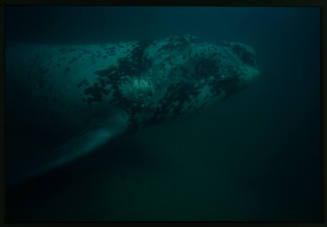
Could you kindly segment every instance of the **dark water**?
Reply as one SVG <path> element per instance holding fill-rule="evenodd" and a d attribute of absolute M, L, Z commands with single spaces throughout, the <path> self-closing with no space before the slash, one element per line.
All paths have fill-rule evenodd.
<path fill-rule="evenodd" d="M 159 8 L 61 7 L 11 7 L 6 10 L 7 28 L 7 42 L 18 41 L 41 43 L 98 43 L 122 40 L 154 39 L 176 34 L 193 34 L 209 41 L 225 40 L 243 42 L 254 47 L 257 53 L 257 62 L 262 75 L 247 89 L 205 112 L 145 129 L 139 133 L 118 138 L 98 151 L 46 176 L 23 186 L 9 190 L 6 216 L 11 220 L 108 221 L 112 220 L 173 221 L 197 220 L 236 221 L 321 221 L 320 160 L 320 13 L 318 8 L 249 8 L 163 7 Z M 28 156 L 29 149 L 21 149 L 22 157 Z M 15 133 L 8 133 L 9 140 L 15 138 Z"/>

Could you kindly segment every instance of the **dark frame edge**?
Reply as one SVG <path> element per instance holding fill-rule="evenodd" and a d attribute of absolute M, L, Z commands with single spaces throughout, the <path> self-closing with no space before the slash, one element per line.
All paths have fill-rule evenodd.
<path fill-rule="evenodd" d="M 324 116 L 326 116 L 327 110 L 326 99 L 327 101 L 327 66 L 326 64 L 327 60 L 326 58 L 327 48 L 326 42 L 327 38 L 327 9 L 326 2 L 325 4 L 321 6 L 320 15 L 321 13 L 321 38 L 320 42 L 321 50 L 320 57 L 321 63 L 320 61 L 321 69 L 321 87 L 320 85 L 321 93 L 321 150 L 321 168 L 322 170 L 321 175 L 322 204 L 321 202 L 322 209 L 322 221 L 325 225 L 326 221 L 326 206 L 327 202 L 326 191 L 327 187 L 326 174 L 327 169 L 326 166 L 327 158 L 326 151 L 327 137 L 326 130 L 327 126 L 327 122 Z"/>
<path fill-rule="evenodd" d="M 4 99 L 5 93 L 5 43 L 5 39 L 4 35 L 0 35 L 0 49 L 1 53 L 0 58 L 0 99 L 1 106 L 0 111 L 0 150 L 3 155 L 0 159 L 1 161 L 0 167 L 1 166 L 3 173 L 4 174 L 0 174 L 0 182 L 4 184 L 5 185 L 5 164 L 6 157 L 5 159 L 4 136 L 4 131 L 5 125 L 4 116 L 5 114 L 4 107 L 5 97 Z M 5 34 L 5 16 L 4 3 L 1 3 L 0 8 L 0 34 Z M 5 197 L 5 187 L 1 187 L 0 190 L 0 202 L 1 200 L 0 210 L 1 214 L 5 214 L 5 207 L 6 202 Z M 0 221 L 1 219 L 1 223 L 6 223 L 5 216 L 6 215 L 2 215 Z"/>
<path fill-rule="evenodd" d="M 139 0 L 135 1 L 127 0 L 80 0 L 76 1 L 72 0 L 3 0 L 4 4 L 10 6 L 33 6 L 40 5 L 49 6 L 54 5 L 77 6 L 104 6 L 108 5 L 115 6 L 218 6 L 259 6 L 295 6 L 299 7 L 304 6 L 316 6 L 318 7 L 322 5 L 322 0 L 261 0 L 196 0 Z"/>

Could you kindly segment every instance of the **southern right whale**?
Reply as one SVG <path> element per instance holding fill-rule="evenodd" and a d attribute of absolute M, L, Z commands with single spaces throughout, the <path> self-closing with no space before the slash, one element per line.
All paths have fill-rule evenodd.
<path fill-rule="evenodd" d="M 43 151 L 48 153 L 49 158 L 40 165 L 34 167 L 21 176 L 9 178 L 9 184 L 17 184 L 43 174 L 52 169 L 58 167 L 92 151 L 119 134 L 134 131 L 146 126 L 162 122 L 164 120 L 201 110 L 207 106 L 214 105 L 247 87 L 258 76 L 259 72 L 256 62 L 256 54 L 252 47 L 238 42 L 211 43 L 203 41 L 192 35 L 170 37 L 151 41 L 137 41 L 110 43 L 98 45 L 65 45 L 14 43 L 6 47 L 6 99 L 9 105 L 8 112 L 27 112 L 39 117 L 30 121 L 57 134 L 68 132 L 74 136 L 53 150 Z M 15 104 L 9 102 L 14 99 L 20 101 Z"/>

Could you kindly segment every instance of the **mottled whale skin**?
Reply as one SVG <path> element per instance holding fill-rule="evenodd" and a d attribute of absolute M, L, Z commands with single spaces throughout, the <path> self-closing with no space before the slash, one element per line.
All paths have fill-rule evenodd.
<path fill-rule="evenodd" d="M 7 86 L 16 92 L 7 89 L 7 97 L 19 96 L 21 105 L 20 111 L 31 111 L 42 117 L 38 119 L 44 127 L 55 130 L 58 134 L 62 130 L 78 135 L 58 148 L 51 159 L 30 176 L 40 174 L 54 167 L 59 166 L 93 150 L 119 133 L 131 131 L 185 114 L 200 110 L 206 106 L 213 105 L 247 87 L 259 73 L 256 62 L 256 53 L 250 46 L 237 42 L 209 43 L 191 35 L 169 37 L 152 41 L 139 41 L 121 42 L 96 45 L 63 45 L 29 44 L 16 43 L 6 48 L 6 70 Z"/>

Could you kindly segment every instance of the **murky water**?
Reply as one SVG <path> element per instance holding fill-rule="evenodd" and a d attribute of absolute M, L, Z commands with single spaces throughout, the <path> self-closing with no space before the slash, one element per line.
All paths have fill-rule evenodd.
<path fill-rule="evenodd" d="M 13 7 L 7 9 L 7 42 L 22 41 L 33 43 L 67 44 L 74 43 L 98 43 L 146 39 L 154 39 L 177 34 L 192 34 L 209 41 L 237 41 L 251 45 L 257 51 L 257 61 L 261 75 L 249 88 L 204 112 L 153 126 L 136 133 L 123 136 L 103 146 L 95 152 L 22 186 L 11 189 L 7 195 L 8 218 L 12 220 L 105 221 L 208 221 L 315 221 L 320 220 L 320 65 L 320 16 L 318 8 L 273 8 L 175 7 L 124 8 L 92 7 L 87 8 L 61 7 Z M 46 124 L 43 131 L 36 130 L 37 120 L 26 111 L 26 107 L 16 95 L 7 99 L 11 116 L 7 130 L 9 164 L 22 171 L 43 155 L 38 150 L 53 146 L 53 138 L 63 141 L 68 135 L 53 133 L 61 130 L 53 128 L 50 134 Z"/>

